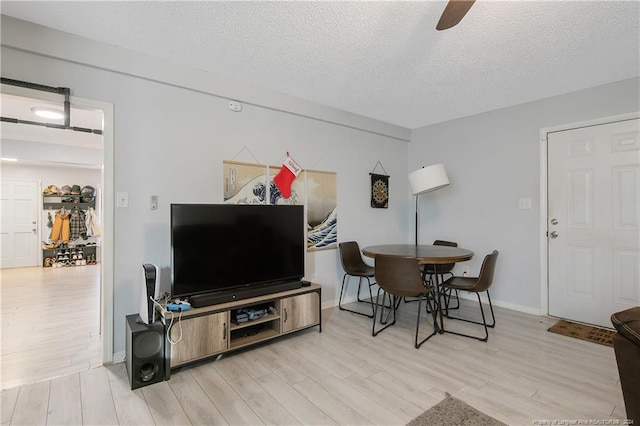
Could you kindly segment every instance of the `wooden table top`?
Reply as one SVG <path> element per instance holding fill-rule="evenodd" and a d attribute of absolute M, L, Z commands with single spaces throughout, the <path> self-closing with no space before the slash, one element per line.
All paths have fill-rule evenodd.
<path fill-rule="evenodd" d="M 435 245 L 394 244 L 369 246 L 362 249 L 362 253 L 366 256 L 372 258 L 379 254 L 395 256 L 416 258 L 421 264 L 443 264 L 460 262 L 470 260 L 475 254 L 471 251 L 463 248 Z"/>

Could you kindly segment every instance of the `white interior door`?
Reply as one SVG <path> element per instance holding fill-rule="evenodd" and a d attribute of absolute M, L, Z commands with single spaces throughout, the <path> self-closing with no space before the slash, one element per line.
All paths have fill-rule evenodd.
<path fill-rule="evenodd" d="M 35 266 L 39 265 L 38 225 L 37 221 L 38 205 L 40 198 L 38 188 L 38 182 L 25 180 L 6 180 L 1 181 L 0 198 L 0 246 L 1 250 L 0 261 L 0 268 Z"/>
<path fill-rule="evenodd" d="M 557 132 L 548 134 L 548 215 L 549 315 L 611 328 L 610 317 L 613 313 L 640 304 L 640 119 L 623 121 Z"/>

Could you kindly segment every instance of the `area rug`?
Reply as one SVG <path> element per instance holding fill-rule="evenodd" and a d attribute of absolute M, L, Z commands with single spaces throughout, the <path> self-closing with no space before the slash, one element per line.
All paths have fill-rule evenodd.
<path fill-rule="evenodd" d="M 616 331 L 587 325 L 563 320 L 561 320 L 547 330 L 548 331 L 600 344 L 607 346 L 613 347 L 613 336 L 616 332 Z"/>
<path fill-rule="evenodd" d="M 453 397 L 447 393 L 445 399 L 432 407 L 424 413 L 412 420 L 407 426 L 447 426 L 456 425 L 465 426 L 500 426 L 505 424 L 477 410 L 464 402 Z"/>

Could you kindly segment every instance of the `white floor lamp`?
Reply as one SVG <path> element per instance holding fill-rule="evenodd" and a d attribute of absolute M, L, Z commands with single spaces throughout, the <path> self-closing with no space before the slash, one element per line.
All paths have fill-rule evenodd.
<path fill-rule="evenodd" d="M 415 220 L 415 245 L 418 246 L 418 199 L 419 195 L 436 190 L 450 184 L 449 180 L 444 167 L 442 164 L 436 164 L 416 170 L 408 175 L 411 190 L 416 199 Z"/>

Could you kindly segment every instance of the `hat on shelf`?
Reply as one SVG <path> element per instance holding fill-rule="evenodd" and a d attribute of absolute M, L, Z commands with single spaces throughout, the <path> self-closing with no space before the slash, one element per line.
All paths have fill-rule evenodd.
<path fill-rule="evenodd" d="M 73 185 L 71 189 L 71 195 L 80 195 L 81 189 L 79 185 Z"/>
<path fill-rule="evenodd" d="M 70 195 L 71 193 L 71 186 L 67 185 L 64 185 L 59 192 L 60 195 Z"/>
<path fill-rule="evenodd" d="M 96 191 L 94 187 L 87 185 L 82 188 L 81 193 L 81 201 L 87 203 L 89 203 L 94 202 L 96 193 Z"/>
<path fill-rule="evenodd" d="M 58 195 L 59 191 L 59 190 L 56 185 L 48 185 L 43 191 L 43 195 Z"/>

